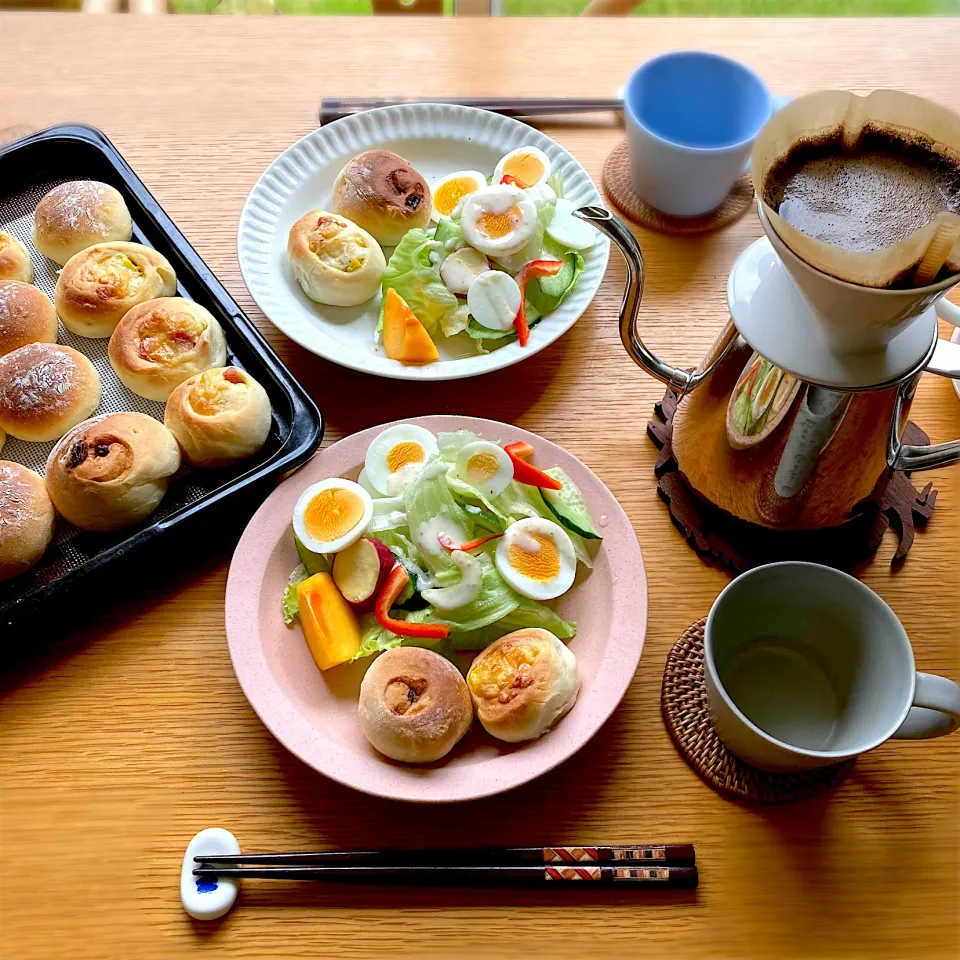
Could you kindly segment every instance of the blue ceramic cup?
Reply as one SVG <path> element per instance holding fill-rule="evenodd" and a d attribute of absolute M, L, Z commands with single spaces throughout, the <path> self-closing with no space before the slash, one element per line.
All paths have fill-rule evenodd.
<path fill-rule="evenodd" d="M 673 216 L 696 216 L 706 214 L 720 205 L 739 177 L 745 172 L 754 138 L 781 102 L 774 99 L 759 76 L 735 60 L 708 52 L 682 51 L 661 55 L 642 64 L 631 76 L 624 91 L 624 112 L 628 143 L 631 181 L 637 196 L 655 208 Z"/>

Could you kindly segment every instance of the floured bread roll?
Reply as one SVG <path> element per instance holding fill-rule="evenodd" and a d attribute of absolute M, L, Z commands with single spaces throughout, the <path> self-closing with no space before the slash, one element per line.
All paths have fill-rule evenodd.
<path fill-rule="evenodd" d="M 133 392 L 150 400 L 165 401 L 176 386 L 188 378 L 209 368 L 223 366 L 226 361 L 226 340 L 220 324 L 207 309 L 192 301 L 177 297 L 165 297 L 147 301 L 133 308 L 126 313 L 111 335 L 108 348 L 110 362 L 121 381 Z"/>
<path fill-rule="evenodd" d="M 61 515 L 76 526 L 92 531 L 112 531 L 143 520 L 155 510 L 166 492 L 170 478 L 180 466 L 180 451 L 172 434 L 158 421 L 144 413 L 124 412 L 95 417 L 77 425 L 58 442 L 49 455 L 45 471 L 46 487 L 52 501 Z"/>
<path fill-rule="evenodd" d="M 42 556 L 53 535 L 55 515 L 53 506 L 45 488 L 43 478 L 20 464 L 7 461 L 0 461 L 0 582 L 9 579 L 32 567 Z"/>
<path fill-rule="evenodd" d="M 13 280 L 0 280 L 0 357 L 29 343 L 38 342 L 56 343 L 58 334 L 58 321 L 52 302 L 44 292 L 30 284 Z"/>
<path fill-rule="evenodd" d="M 212 467 L 223 466 L 252 455 L 261 449 L 269 434 L 271 422 L 271 404 L 264 388 L 245 371 L 233 366 L 209 369 L 185 381 L 172 392 L 166 404 L 164 422 L 180 444 L 186 461 L 197 467 Z"/>
<path fill-rule="evenodd" d="M 580 678 L 575 656 L 554 634 L 539 628 L 528 628 L 506 635 L 484 649 L 475 659 L 467 675 L 467 683 L 479 720 L 487 732 L 501 740 L 518 742 L 536 739 L 553 727 L 574 705 L 580 688 Z"/>
<path fill-rule="evenodd" d="M 19 239 L 10 233 L 0 231 L 0 280 L 13 280 L 25 283 L 32 283 L 34 279 L 34 270 L 27 249 Z"/>
<path fill-rule="evenodd" d="M 0 357 L 0 429 L 19 439 L 35 442 L 43 442 L 57 439 L 73 426 L 91 415 L 99 405 L 101 397 L 101 382 L 95 368 L 86 356 L 67 346 L 49 343 L 31 343 Z"/>
<path fill-rule="evenodd" d="M 34 244 L 39 252 L 62 265 L 78 252 L 94 244 L 105 241 L 129 241 L 132 235 L 132 220 L 122 196 L 115 188 L 99 181 L 82 180 L 67 182 L 52 189 L 38 203 L 34 216 Z"/>
<path fill-rule="evenodd" d="M 377 241 L 366 231 L 343 217 L 320 210 L 313 210 L 301 217 L 291 228 L 288 239 L 288 255 L 294 275 L 305 293 L 316 302 L 338 306 L 352 306 L 369 300 L 378 291 L 387 263 Z"/>
<path fill-rule="evenodd" d="M 122 317 L 135 306 L 150 299 L 173 296 L 176 291 L 176 278 L 173 268 L 163 255 L 151 248 L 136 243 L 116 241 L 96 244 L 79 252 L 68 261 L 61 272 L 55 290 L 55 306 L 60 319 L 68 330 L 81 336 L 97 338 L 110 336 Z"/>

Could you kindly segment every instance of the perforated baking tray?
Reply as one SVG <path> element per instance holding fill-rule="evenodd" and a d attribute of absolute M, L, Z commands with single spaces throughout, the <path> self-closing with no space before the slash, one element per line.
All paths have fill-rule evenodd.
<path fill-rule="evenodd" d="M 0 148 L 0 228 L 18 236 L 31 252 L 36 285 L 52 298 L 59 267 L 32 249 L 33 209 L 47 190 L 69 179 L 94 179 L 109 183 L 122 193 L 133 218 L 133 240 L 156 248 L 170 261 L 178 277 L 177 295 L 195 300 L 213 313 L 226 333 L 229 363 L 245 368 L 265 387 L 273 407 L 273 423 L 267 443 L 259 454 L 234 466 L 217 470 L 180 469 L 156 512 L 143 523 L 109 535 L 84 532 L 58 517 L 54 539 L 39 563 L 29 571 L 0 584 L 0 633 L 6 632 L 62 592 L 122 557 L 135 563 L 139 550 L 160 534 L 169 534 L 242 492 L 249 494 L 306 461 L 322 440 L 323 422 L 317 407 L 200 258 L 103 133 L 83 124 L 54 127 Z M 162 420 L 164 404 L 143 399 L 125 388 L 116 376 L 107 358 L 107 339 L 88 339 L 71 334 L 60 324 L 59 341 L 89 356 L 100 375 L 104 392 L 97 414 L 135 410 Z M 42 474 L 53 443 L 32 443 L 8 437 L 0 458 L 19 462 Z"/>

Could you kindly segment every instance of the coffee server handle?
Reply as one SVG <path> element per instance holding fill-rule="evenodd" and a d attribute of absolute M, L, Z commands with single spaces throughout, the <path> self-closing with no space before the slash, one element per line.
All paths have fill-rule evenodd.
<path fill-rule="evenodd" d="M 948 678 L 917 672 L 913 705 L 903 723 L 892 737 L 899 739 L 926 739 L 942 736 L 950 733 L 960 725 L 960 687 Z"/>
<path fill-rule="evenodd" d="M 930 469 L 951 464 L 960 461 L 960 440 L 928 445 L 911 445 L 902 443 L 900 432 L 906 406 L 913 396 L 919 379 L 918 375 L 901 383 L 898 389 L 888 437 L 887 462 L 892 469 L 908 471 Z M 960 380 L 960 344 L 941 339 L 937 341 L 933 355 L 925 368 L 926 372 Z M 939 317 L 960 328 L 960 307 L 942 298 L 936 303 L 936 311 Z"/>
<path fill-rule="evenodd" d="M 644 282 L 644 270 L 642 254 L 639 244 L 627 226 L 607 209 L 593 206 L 576 209 L 575 215 L 598 229 L 613 241 L 624 258 L 626 266 L 626 286 L 619 316 L 620 336 L 626 351 L 635 362 L 651 375 L 676 391 L 682 396 L 700 384 L 712 371 L 737 340 L 737 330 L 730 321 L 716 341 L 705 362 L 696 370 L 691 372 L 668 364 L 655 355 L 644 343 L 638 331 L 638 317 Z"/>

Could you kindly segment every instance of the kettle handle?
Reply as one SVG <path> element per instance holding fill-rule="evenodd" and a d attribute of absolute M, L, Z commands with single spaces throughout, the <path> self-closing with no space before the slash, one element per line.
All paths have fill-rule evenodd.
<path fill-rule="evenodd" d="M 948 465 L 960 461 L 960 440 L 949 441 L 937 444 L 919 445 L 902 444 L 901 427 L 907 402 L 913 398 L 920 377 L 919 373 L 899 384 L 895 399 L 887 445 L 887 463 L 892 470 L 910 471 L 930 469 Z M 960 380 L 960 346 L 940 339 L 937 344 L 933 357 L 926 367 L 927 372 Z M 960 308 L 941 297 L 935 307 L 939 317 L 960 328 Z"/>
<path fill-rule="evenodd" d="M 632 360 L 652 376 L 683 396 L 702 382 L 709 375 L 738 338 L 738 332 L 730 319 L 705 360 L 696 371 L 685 370 L 664 362 L 645 345 L 639 333 L 637 324 L 644 283 L 644 269 L 642 253 L 638 242 L 625 223 L 607 209 L 596 206 L 585 206 L 574 211 L 574 215 L 597 228 L 615 244 L 624 258 L 626 269 L 626 285 L 619 316 L 619 331 L 624 347 Z"/>

